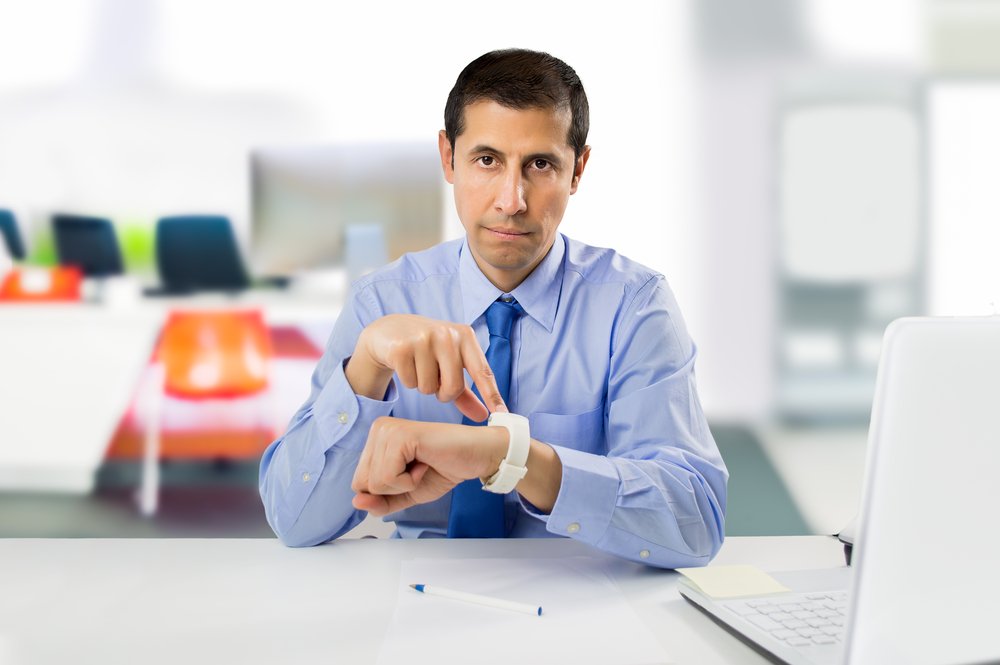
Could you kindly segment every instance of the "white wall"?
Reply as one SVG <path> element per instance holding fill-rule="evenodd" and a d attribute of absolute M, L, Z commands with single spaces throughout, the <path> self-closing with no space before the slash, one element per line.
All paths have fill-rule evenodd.
<path fill-rule="evenodd" d="M 697 61 L 695 3 L 709 0 L 635 0 L 620 2 L 511 0 L 501 4 L 445 0 L 347 3 L 312 0 L 39 0 L 0 4 L 0 146 L 0 203 L 41 220 L 54 207 L 151 220 L 160 214 L 200 209 L 227 212 L 245 229 L 248 197 L 247 149 L 256 145 L 328 141 L 435 140 L 447 94 L 461 66 L 488 49 L 517 46 L 547 50 L 574 65 L 586 85 L 591 102 L 593 158 L 564 221 L 564 231 L 592 244 L 611 246 L 667 275 L 700 348 L 699 383 L 707 412 L 724 419 L 759 419 L 767 414 L 771 376 L 771 347 L 773 195 L 771 191 L 770 97 L 779 71 L 759 62 L 748 68 L 705 66 Z M 829 61 L 913 61 L 919 49 L 915 3 L 899 0 L 879 4 L 878 12 L 863 0 L 810 0 L 802 3 L 760 2 L 772 9 L 803 7 L 811 56 Z M 448 228 L 459 232 L 453 213 Z"/>
<path fill-rule="evenodd" d="M 938 315 L 987 315 L 1000 313 L 1000 187 L 996 184 L 1000 173 L 1000 81 L 938 83 L 929 90 L 931 177 L 934 187 L 931 208 L 931 225 L 930 300 L 931 312 Z"/>
<path fill-rule="evenodd" d="M 593 158 L 564 230 L 592 243 L 610 245 L 683 281 L 674 266 L 686 256 L 677 241 L 688 221 L 686 174 L 688 107 L 684 3 L 634 2 L 626 10 L 604 3 L 514 1 L 500 6 L 453 2 L 334 3 L 306 0 L 235 2 L 106 0 L 102 2 L 39 2 L 26 12 L 8 5 L 0 10 L 0 22 L 11 41 L 0 40 L 0 61 L 25 64 L 0 73 L 0 97 L 8 104 L 0 116 L 0 138 L 8 145 L 0 165 L 0 182 L 12 183 L 0 196 L 29 207 L 81 206 L 142 215 L 144 208 L 223 207 L 242 219 L 246 212 L 246 172 L 241 153 L 251 144 L 297 141 L 436 140 L 447 93 L 461 67 L 486 50 L 517 45 L 550 51 L 575 66 L 591 97 Z M 44 58 L 17 58 L 25 49 L 40 50 L 44 42 Z M 49 22 L 70 7 L 74 21 Z"/>

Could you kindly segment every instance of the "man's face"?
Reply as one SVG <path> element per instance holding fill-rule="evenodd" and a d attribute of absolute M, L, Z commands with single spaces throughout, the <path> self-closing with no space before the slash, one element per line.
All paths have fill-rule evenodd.
<path fill-rule="evenodd" d="M 489 100 L 469 104 L 464 110 L 464 131 L 457 137 L 453 151 L 443 130 L 439 136 L 439 147 L 446 180 L 453 185 L 457 212 L 467 233 L 469 245 L 481 270 L 501 290 L 509 292 L 522 282 L 541 261 L 552 246 L 570 195 L 575 192 L 589 155 L 589 145 L 578 160 L 567 140 L 571 117 L 570 109 L 511 109 Z"/>

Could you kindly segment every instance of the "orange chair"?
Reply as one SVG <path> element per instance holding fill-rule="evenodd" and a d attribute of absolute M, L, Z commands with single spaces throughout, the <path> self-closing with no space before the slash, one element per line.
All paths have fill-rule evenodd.
<path fill-rule="evenodd" d="M 246 396 L 263 390 L 268 386 L 267 364 L 273 355 L 269 331 L 259 310 L 241 311 L 187 311 L 171 313 L 165 325 L 158 349 L 158 359 L 165 367 L 165 393 L 175 397 L 191 399 Z"/>
<path fill-rule="evenodd" d="M 23 302 L 41 302 L 80 301 L 81 295 L 82 272 L 76 267 L 63 267 L 45 268 L 34 267 L 14 269 L 6 275 L 0 284 L 0 301 Z"/>
<path fill-rule="evenodd" d="M 155 355 L 155 367 L 161 372 L 155 379 L 156 393 L 153 397 L 147 420 L 142 477 L 139 498 L 141 512 L 147 516 L 156 513 L 159 493 L 160 413 L 162 395 L 191 400 L 248 397 L 267 389 L 270 362 L 274 355 L 269 331 L 260 310 L 192 310 L 171 312 L 166 322 Z"/>

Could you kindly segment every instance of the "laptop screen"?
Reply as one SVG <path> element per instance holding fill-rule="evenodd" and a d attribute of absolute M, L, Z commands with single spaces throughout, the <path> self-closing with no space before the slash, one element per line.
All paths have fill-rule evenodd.
<path fill-rule="evenodd" d="M 856 571 L 851 599 L 852 629 L 846 642 L 849 663 L 975 663 L 1000 661 L 997 619 L 1000 615 L 1000 536 L 994 514 L 1000 503 L 1000 317 L 974 318 L 900 319 L 886 331 L 873 406 L 864 505 L 855 556 Z"/>

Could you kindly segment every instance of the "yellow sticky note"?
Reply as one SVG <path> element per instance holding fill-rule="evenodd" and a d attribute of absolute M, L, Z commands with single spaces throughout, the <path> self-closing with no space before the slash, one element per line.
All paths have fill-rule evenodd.
<path fill-rule="evenodd" d="M 751 565 L 713 565 L 708 567 L 690 568 L 680 568 L 676 570 L 689 579 L 705 594 L 714 598 L 731 598 L 787 592 L 791 591 L 765 572 Z"/>

